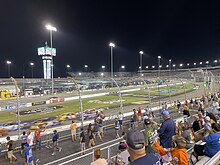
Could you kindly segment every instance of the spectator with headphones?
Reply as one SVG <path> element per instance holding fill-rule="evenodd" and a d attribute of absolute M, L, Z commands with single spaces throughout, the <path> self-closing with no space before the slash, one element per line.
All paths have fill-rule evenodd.
<path fill-rule="evenodd" d="M 170 154 L 166 154 L 170 152 L 172 157 L 172 163 L 175 164 L 184 165 L 188 165 L 188 154 L 185 147 L 186 147 L 186 141 L 182 136 L 178 135 L 174 135 L 172 138 L 173 146 L 173 148 L 169 150 L 167 150 L 163 148 L 158 144 L 157 140 L 155 140 L 155 144 L 154 142 L 155 147 L 157 150 L 160 156 L 162 156 L 162 158 L 167 155 L 169 155 Z"/>

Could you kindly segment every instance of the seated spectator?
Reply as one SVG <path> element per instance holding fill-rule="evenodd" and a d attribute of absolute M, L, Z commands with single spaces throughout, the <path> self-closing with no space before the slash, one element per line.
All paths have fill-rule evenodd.
<path fill-rule="evenodd" d="M 128 131 L 126 137 L 126 142 L 128 146 L 128 151 L 130 155 L 130 159 L 131 161 L 130 165 L 146 165 L 146 163 L 149 164 L 160 164 L 160 161 L 158 157 L 157 157 L 153 154 L 152 153 L 146 154 L 145 149 L 145 139 L 143 133 L 135 129 L 132 129 Z"/>
<path fill-rule="evenodd" d="M 188 154 L 185 147 L 186 147 L 186 141 L 182 136 L 178 135 L 174 135 L 172 138 L 173 144 L 173 149 L 169 150 L 170 154 L 171 152 L 172 158 L 172 162 L 173 164 L 184 165 L 188 165 Z M 168 151 L 163 148 L 158 144 L 157 140 L 155 140 L 155 147 L 157 150 L 160 156 L 162 156 L 166 155 Z"/>
<path fill-rule="evenodd" d="M 216 123 L 217 123 L 217 119 L 213 113 L 207 113 L 206 116 L 209 116 L 211 120 L 211 122 L 210 120 L 211 124 L 215 122 Z"/>
<path fill-rule="evenodd" d="M 207 133 L 204 138 L 203 141 L 207 143 L 204 145 L 196 145 L 194 146 L 194 150 L 193 155 L 195 155 L 198 159 L 198 156 L 202 156 L 205 155 L 211 157 L 215 155 L 219 150 L 220 152 L 220 125 L 216 123 L 213 123 L 212 126 L 212 131 L 207 132 Z"/>
<path fill-rule="evenodd" d="M 107 165 L 107 161 L 105 159 L 101 158 L 101 152 L 100 148 L 96 148 L 94 151 L 94 158 L 95 156 L 96 160 L 90 164 L 91 165 Z"/>
<path fill-rule="evenodd" d="M 208 131 L 212 130 L 211 124 L 210 120 L 211 121 L 210 117 L 208 116 L 206 116 L 204 120 L 205 121 L 204 128 L 204 133 L 205 135 Z"/>

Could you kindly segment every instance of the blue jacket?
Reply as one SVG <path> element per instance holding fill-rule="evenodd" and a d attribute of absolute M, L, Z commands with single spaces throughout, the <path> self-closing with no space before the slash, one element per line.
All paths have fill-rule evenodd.
<path fill-rule="evenodd" d="M 163 122 L 159 130 L 158 129 L 160 140 L 160 146 L 161 144 L 163 148 L 172 148 L 172 136 L 176 134 L 176 125 L 174 121 L 170 118 L 169 118 L 164 121 Z"/>

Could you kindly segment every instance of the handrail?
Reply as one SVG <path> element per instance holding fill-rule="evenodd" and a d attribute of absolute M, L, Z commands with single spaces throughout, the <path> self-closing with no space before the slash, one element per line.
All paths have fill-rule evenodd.
<path fill-rule="evenodd" d="M 220 151 L 218 151 L 214 156 L 205 163 L 205 165 L 216 165 L 214 164 L 219 163 L 220 157 Z"/>

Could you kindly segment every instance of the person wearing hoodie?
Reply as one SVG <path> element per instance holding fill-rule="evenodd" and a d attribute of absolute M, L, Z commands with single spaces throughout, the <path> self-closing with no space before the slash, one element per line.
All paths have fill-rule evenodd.
<path fill-rule="evenodd" d="M 154 144 L 160 156 L 163 156 L 167 154 L 167 152 L 170 152 L 172 157 L 172 163 L 178 165 L 188 165 L 188 155 L 187 151 L 185 147 L 186 147 L 186 141 L 182 136 L 178 135 L 174 135 L 172 138 L 173 144 L 173 148 L 169 150 L 164 149 L 163 147 L 159 145 L 159 144 L 156 139 L 154 143 Z"/>

